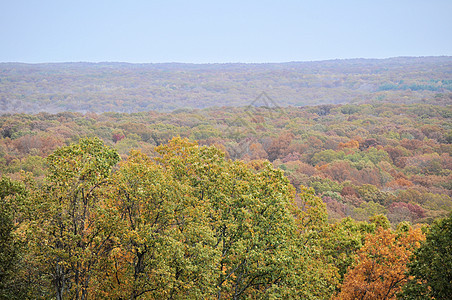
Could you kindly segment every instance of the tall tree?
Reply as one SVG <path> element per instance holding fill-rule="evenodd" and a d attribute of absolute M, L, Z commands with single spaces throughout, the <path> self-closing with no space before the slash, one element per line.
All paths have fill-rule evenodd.
<path fill-rule="evenodd" d="M 213 248 L 213 236 L 207 221 L 208 212 L 204 203 L 193 197 L 191 187 L 173 178 L 172 171 L 145 155 L 137 151 L 132 151 L 128 159 L 121 164 L 119 169 L 112 178 L 112 185 L 107 195 L 109 212 L 106 211 L 106 227 L 117 224 L 116 232 L 117 242 L 110 254 L 109 261 L 110 267 L 105 268 L 106 275 L 101 281 L 98 290 L 105 294 L 107 298 L 146 299 L 160 299 L 185 297 L 194 298 L 203 298 L 214 292 L 213 288 L 216 277 L 214 270 L 218 260 L 218 253 Z"/>
<path fill-rule="evenodd" d="M 24 299 L 27 295 L 26 291 L 27 287 L 22 279 L 18 274 L 23 262 L 21 255 L 22 248 L 20 242 L 15 238 L 14 233 L 18 226 L 17 219 L 17 211 L 20 205 L 18 202 L 22 202 L 24 196 L 26 192 L 25 186 L 20 182 L 14 181 L 7 177 L 2 176 L 0 180 L 0 299 Z"/>
<path fill-rule="evenodd" d="M 343 219 L 340 221 L 327 227 L 320 235 L 322 242 L 322 250 L 326 256 L 330 259 L 331 263 L 337 267 L 341 280 L 346 273 L 348 268 L 353 264 L 357 252 L 364 244 L 366 235 L 375 232 L 375 225 L 362 221 L 356 221 L 349 217 Z"/>
<path fill-rule="evenodd" d="M 200 147 L 181 139 L 173 139 L 169 144 L 156 148 L 161 156 L 158 160 L 172 175 L 175 180 L 185 183 L 191 188 L 191 194 L 201 203 L 206 203 L 210 206 L 209 223 L 215 239 L 215 248 L 220 251 L 216 297 L 237 299 L 260 296 L 272 297 L 307 297 L 328 298 L 328 288 L 324 287 L 334 281 L 333 274 L 321 271 L 328 267 L 311 254 L 311 249 L 300 236 L 304 228 L 310 233 L 308 217 L 304 218 L 307 223 L 297 226 L 295 215 L 299 214 L 295 205 L 295 191 L 281 171 L 273 169 L 268 162 L 252 170 L 245 163 L 224 159 L 224 153 L 213 147 Z M 319 198 L 313 196 L 313 191 L 302 190 L 299 197 L 310 203 L 315 200 L 321 203 Z M 311 278 L 312 285 L 306 285 L 307 273 L 317 275 L 317 280 Z M 312 218 L 326 220 L 326 210 L 324 215 Z"/>
<path fill-rule="evenodd" d="M 181 139 L 173 139 L 169 144 L 156 148 L 160 155 L 159 161 L 174 179 L 189 186 L 193 197 L 200 203 L 208 203 L 210 210 L 208 212 L 209 224 L 215 239 L 215 247 L 219 252 L 219 262 L 217 266 L 217 298 L 230 298 L 237 299 L 252 295 L 271 293 L 283 283 L 294 255 L 289 252 L 291 240 L 294 234 L 294 220 L 289 210 L 290 201 L 293 192 L 287 180 L 283 177 L 282 172 L 272 169 L 268 164 L 257 172 L 253 172 L 243 163 L 226 160 L 223 153 L 213 147 L 200 147 Z"/>
<path fill-rule="evenodd" d="M 32 198 L 35 211 L 34 219 L 29 225 L 31 239 L 30 243 L 42 268 L 42 272 L 51 278 L 51 289 L 55 291 L 55 296 L 58 300 L 68 297 L 74 299 L 87 299 L 91 279 L 96 265 L 112 233 L 101 231 L 97 226 L 97 220 L 101 206 L 100 191 L 106 183 L 112 168 L 119 160 L 119 156 L 116 151 L 106 146 L 97 138 L 83 139 L 78 143 L 58 149 L 47 158 L 48 170 L 46 181 L 42 187 Z"/>

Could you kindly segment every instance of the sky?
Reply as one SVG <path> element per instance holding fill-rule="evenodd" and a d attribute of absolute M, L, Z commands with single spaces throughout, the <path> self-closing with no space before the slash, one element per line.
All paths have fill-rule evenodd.
<path fill-rule="evenodd" d="M 429 56 L 452 55 L 452 0 L 446 0 L 335 0 L 299 1 L 291 0 L 260 1 L 234 0 L 217 1 L 135 0 L 0 0 L 0 62 L 23 62 L 30 63 L 53 62 L 106 62 L 156 63 L 169 62 L 202 63 L 254 62 L 258 63 L 357 58 L 382 58 L 402 56 Z"/>

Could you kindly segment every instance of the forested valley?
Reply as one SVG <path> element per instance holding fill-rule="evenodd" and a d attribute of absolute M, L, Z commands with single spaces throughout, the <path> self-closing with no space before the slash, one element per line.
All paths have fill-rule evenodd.
<path fill-rule="evenodd" d="M 180 76 L 181 85 L 168 86 L 145 79 L 162 88 L 159 101 L 150 101 L 146 92 L 141 95 L 132 93 L 142 87 L 146 66 L 127 66 L 131 86 L 122 95 L 113 78 L 126 82 L 117 65 L 106 64 L 85 68 L 85 64 L 43 66 L 3 64 L 0 85 L 4 113 L 0 117 L 0 299 L 448 299 L 452 293 L 452 150 L 450 58 L 419 58 L 417 64 L 406 58 L 378 61 L 325 62 L 316 74 L 317 63 L 294 63 L 269 65 L 206 65 L 180 66 L 172 64 L 159 67 L 159 78 Z M 88 86 L 86 80 L 99 85 L 99 90 L 74 92 L 74 83 Z M 197 72 L 203 91 L 182 85 Z M 205 91 L 212 88 L 212 78 L 228 87 L 222 92 L 213 89 L 210 102 Z M 162 95 L 173 97 L 169 90 L 181 93 L 170 105 Z M 77 77 L 73 71 L 79 67 L 94 73 Z M 307 81 L 305 87 L 296 87 L 297 78 Z M 19 94 L 22 99 L 15 108 L 10 105 Z M 286 94 L 277 94 L 286 79 Z M 268 76 L 249 81 L 259 72 Z M 60 99 L 66 82 L 68 87 L 67 95 Z M 234 84 L 238 74 L 247 78 Z M 241 92 L 247 85 L 251 87 L 247 95 Z M 273 89 L 269 89 L 268 80 L 274 81 Z M 101 93 L 106 100 L 96 99 Z"/>

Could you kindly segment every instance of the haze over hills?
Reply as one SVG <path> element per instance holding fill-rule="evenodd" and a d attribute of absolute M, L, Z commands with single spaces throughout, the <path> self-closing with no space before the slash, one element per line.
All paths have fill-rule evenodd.
<path fill-rule="evenodd" d="M 299 62 L 252 64 L 237 63 L 223 64 L 194 64 L 178 63 L 136 64 L 111 62 L 97 63 L 50 63 L 42 64 L 0 63 L 0 113 L 25 113 L 73 111 L 80 112 L 136 112 L 153 110 L 162 111 L 170 111 L 182 108 L 199 108 L 229 106 L 247 106 L 264 90 L 279 106 L 299 106 L 325 104 L 358 103 L 377 101 L 404 103 L 428 102 L 441 105 L 450 103 L 452 95 L 452 56 L 440 56 L 438 57 L 403 57 L 384 59 L 357 59 Z"/>

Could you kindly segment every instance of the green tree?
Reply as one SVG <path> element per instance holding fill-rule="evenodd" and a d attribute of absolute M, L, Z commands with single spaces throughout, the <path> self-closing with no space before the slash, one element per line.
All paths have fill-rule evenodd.
<path fill-rule="evenodd" d="M 367 234 L 374 233 L 375 229 L 375 225 L 362 221 L 356 221 L 349 217 L 343 219 L 339 222 L 331 225 L 321 233 L 323 254 L 328 257 L 330 261 L 338 270 L 341 280 L 342 280 L 347 270 L 353 263 L 355 259 L 356 253 L 364 244 L 364 241 Z"/>
<path fill-rule="evenodd" d="M 401 299 L 450 299 L 452 292 L 452 215 L 449 216 L 432 224 L 427 233 L 426 240 L 411 258 L 408 265 L 409 269 L 408 274 L 412 278 L 404 288 L 403 292 L 400 296 Z"/>
<path fill-rule="evenodd" d="M 226 160 L 223 153 L 213 147 L 200 147 L 181 139 L 173 139 L 169 144 L 156 148 L 161 157 L 157 160 L 171 173 L 174 179 L 191 187 L 191 193 L 200 203 L 207 202 L 210 206 L 209 223 L 214 235 L 216 248 L 220 254 L 217 269 L 218 278 L 216 284 L 217 298 L 228 298 L 239 299 L 252 295 L 286 294 L 289 290 L 287 286 L 295 283 L 286 281 L 294 271 L 293 267 L 297 248 L 293 243 L 296 231 L 293 216 L 289 210 L 292 204 L 293 191 L 288 181 L 280 171 L 273 169 L 267 162 L 258 172 L 253 172 L 242 162 Z"/>
<path fill-rule="evenodd" d="M 117 240 L 109 256 L 108 263 L 104 269 L 107 276 L 98 279 L 97 297 L 135 299 L 139 298 L 154 299 L 179 298 L 183 297 L 196 298 L 203 298 L 214 293 L 214 288 L 217 275 L 214 271 L 218 261 L 219 253 L 214 248 L 213 234 L 207 222 L 208 212 L 205 201 L 201 201 L 192 195 L 192 188 L 183 182 L 174 178 L 172 169 L 159 163 L 138 151 L 132 151 L 128 159 L 120 164 L 120 168 L 112 177 L 110 190 L 105 194 L 108 199 L 104 222 L 105 228 L 111 227 L 114 223 Z"/>
<path fill-rule="evenodd" d="M 100 191 L 106 183 L 112 168 L 120 160 L 116 151 L 106 146 L 97 138 L 92 139 L 82 139 L 79 143 L 58 149 L 47 158 L 48 172 L 44 185 L 32 195 L 30 205 L 34 211 L 34 218 L 29 225 L 30 247 L 35 254 L 35 260 L 40 265 L 42 277 L 50 278 L 49 291 L 54 291 L 56 299 L 60 300 L 67 297 L 75 299 L 87 299 L 91 277 L 112 233 L 99 230 L 97 223 L 102 205 Z"/>
<path fill-rule="evenodd" d="M 380 227 L 384 229 L 388 229 L 392 226 L 391 225 L 388 219 L 385 215 L 381 214 L 376 214 L 369 218 L 370 223 L 375 225 L 376 229 Z"/>
<path fill-rule="evenodd" d="M 293 207 L 295 219 L 298 234 L 295 239 L 297 246 L 299 259 L 295 259 L 293 267 L 297 270 L 293 276 L 298 279 L 293 281 L 294 285 L 295 293 L 287 296 L 291 297 L 295 296 L 301 299 L 329 299 L 334 291 L 339 281 L 340 277 L 339 270 L 325 249 L 327 247 L 325 243 L 330 237 L 325 237 L 329 233 L 330 226 L 327 221 L 328 219 L 326 207 L 321 198 L 316 196 L 313 188 L 307 188 L 301 185 L 299 191 L 295 197 L 297 205 Z"/>
<path fill-rule="evenodd" d="M 355 219 L 363 221 L 368 219 L 372 217 L 373 216 L 380 214 L 384 214 L 388 211 L 381 204 L 373 202 L 374 201 L 370 201 L 368 202 L 363 203 L 358 207 L 354 208 L 353 212 L 353 216 Z"/>
<path fill-rule="evenodd" d="M 357 188 L 357 191 L 359 195 L 363 200 L 367 202 L 372 201 L 379 204 L 385 204 L 387 199 L 389 195 L 386 193 L 381 191 L 375 186 L 371 184 L 365 184 Z"/>
<path fill-rule="evenodd" d="M 22 262 L 21 251 L 23 250 L 21 245 L 14 235 L 17 226 L 16 221 L 18 202 L 22 202 L 22 199 L 26 192 L 25 187 L 22 183 L 14 181 L 3 175 L 0 180 L 0 299 L 22 299 L 26 298 L 26 289 L 27 287 L 18 275 Z"/>

